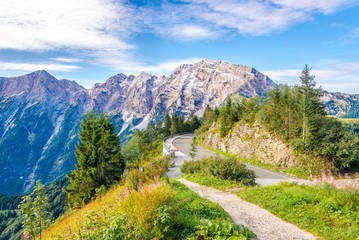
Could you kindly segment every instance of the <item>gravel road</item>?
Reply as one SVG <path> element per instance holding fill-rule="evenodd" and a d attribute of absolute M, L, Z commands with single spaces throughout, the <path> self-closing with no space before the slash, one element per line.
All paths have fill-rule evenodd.
<path fill-rule="evenodd" d="M 178 179 L 178 181 L 185 185 L 200 196 L 218 204 L 229 214 L 235 223 L 243 225 L 250 228 L 254 232 L 255 232 L 259 240 L 309 240 L 316 239 L 316 237 L 309 233 L 302 230 L 291 224 L 284 221 L 256 205 L 244 201 L 234 194 L 202 186 L 184 179 Z"/>

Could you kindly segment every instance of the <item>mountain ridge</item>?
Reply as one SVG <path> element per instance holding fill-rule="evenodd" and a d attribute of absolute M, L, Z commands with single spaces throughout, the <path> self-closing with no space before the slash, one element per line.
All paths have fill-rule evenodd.
<path fill-rule="evenodd" d="M 0 188 L 0 193 L 7 194 L 18 194 L 30 190 L 36 179 L 40 179 L 43 183 L 50 182 L 72 170 L 76 162 L 74 151 L 81 119 L 88 110 L 93 109 L 97 112 L 107 112 L 111 117 L 122 140 L 126 140 L 133 131 L 145 128 L 150 121 L 155 122 L 163 119 L 166 112 L 172 113 L 176 112 L 187 116 L 191 114 L 202 115 L 204 109 L 207 105 L 214 107 L 221 105 L 227 97 L 236 94 L 246 97 L 251 97 L 255 95 L 265 96 L 266 92 L 276 86 L 272 80 L 252 67 L 220 61 L 203 60 L 194 64 L 184 64 L 179 66 L 168 76 L 157 76 L 143 72 L 136 76 L 119 73 L 109 78 L 103 83 L 97 83 L 90 89 L 85 88 L 74 81 L 64 79 L 58 80 L 44 70 L 38 71 L 18 77 L 8 78 L 0 78 L 0 139 L 0 166 L 3 170 L 0 174 L 0 181 L 5 182 Z M 335 103 L 329 103 L 328 109 L 336 107 Z"/>

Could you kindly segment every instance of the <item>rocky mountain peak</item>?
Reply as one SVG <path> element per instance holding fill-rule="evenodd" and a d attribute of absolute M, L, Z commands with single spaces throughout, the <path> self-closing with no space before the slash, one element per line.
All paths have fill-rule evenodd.
<path fill-rule="evenodd" d="M 120 73 L 118 74 L 117 74 L 113 76 L 106 80 L 106 82 L 104 84 L 108 85 L 116 84 L 120 84 L 128 78 L 125 74 Z M 103 84 L 102 84 L 95 84 L 100 86 L 103 85 Z"/>
<path fill-rule="evenodd" d="M 54 76 L 51 75 L 51 74 L 44 70 L 40 70 L 24 75 L 25 76 L 29 77 L 28 78 L 28 79 L 33 80 L 56 80 Z"/>

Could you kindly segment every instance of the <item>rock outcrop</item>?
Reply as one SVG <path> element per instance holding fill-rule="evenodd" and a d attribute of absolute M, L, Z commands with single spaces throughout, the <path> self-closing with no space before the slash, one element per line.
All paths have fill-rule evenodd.
<path fill-rule="evenodd" d="M 236 124 L 225 137 L 221 138 L 219 134 L 219 126 L 216 125 L 212 126 L 202 139 L 204 144 L 228 153 L 241 156 L 247 158 L 253 158 L 267 164 L 284 167 L 289 167 L 293 166 L 298 162 L 296 157 L 292 150 L 282 141 L 266 131 L 263 126 L 259 125 L 250 126 L 242 124 Z"/>

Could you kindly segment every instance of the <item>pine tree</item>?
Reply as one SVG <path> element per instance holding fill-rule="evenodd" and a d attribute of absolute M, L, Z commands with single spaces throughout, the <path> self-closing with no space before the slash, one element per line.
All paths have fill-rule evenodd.
<path fill-rule="evenodd" d="M 102 133 L 99 140 L 98 147 L 98 155 L 99 159 L 97 163 L 97 180 L 101 186 L 102 184 L 107 188 L 111 186 L 114 183 L 119 181 L 124 170 L 125 166 L 124 160 L 121 155 L 120 141 L 117 135 L 113 126 L 110 122 L 109 118 L 105 114 L 100 114 L 98 121 Z"/>
<path fill-rule="evenodd" d="M 47 196 L 45 195 L 45 191 L 44 187 L 38 179 L 36 186 L 33 191 L 30 195 L 24 196 L 22 201 L 19 207 L 21 213 L 23 217 L 23 226 L 26 232 L 28 232 L 31 238 L 35 239 L 35 235 L 39 235 L 40 239 L 42 239 L 42 231 L 48 226 L 49 222 L 49 211 L 48 213 L 49 206 L 49 202 Z"/>
<path fill-rule="evenodd" d="M 97 189 L 103 186 L 107 188 L 119 181 L 123 173 L 125 167 L 125 163 L 121 153 L 120 142 L 118 137 L 115 132 L 114 128 L 110 122 L 109 117 L 104 114 L 97 115 L 91 110 L 85 117 L 81 125 L 81 129 L 79 135 L 80 141 L 76 148 L 76 157 L 78 162 L 74 171 L 69 175 L 70 185 L 67 190 L 68 202 L 71 207 L 77 208 L 82 206 L 91 200 L 94 196 Z"/>
<path fill-rule="evenodd" d="M 29 195 L 22 197 L 22 201 L 19 206 L 20 212 L 23 218 L 23 222 L 22 225 L 25 233 L 26 232 L 29 234 L 30 238 L 34 239 L 36 235 L 37 230 L 35 220 L 35 215 L 33 209 L 33 200 L 31 196 Z"/>
<path fill-rule="evenodd" d="M 300 110 L 302 119 L 301 136 L 302 144 L 304 152 L 310 149 L 309 148 L 316 136 L 316 122 L 318 122 L 318 119 L 325 116 L 325 107 L 323 103 L 321 103 L 320 98 L 322 94 L 321 88 L 315 88 L 316 84 L 315 79 L 314 81 L 315 76 L 310 74 L 310 69 L 306 64 L 300 76 L 300 81 L 302 85 L 299 87 L 300 97 Z"/>
<path fill-rule="evenodd" d="M 176 133 L 180 133 L 184 132 L 184 125 L 185 127 L 184 122 L 184 117 L 185 116 L 181 115 L 179 116 L 178 117 L 178 128 Z"/>
<path fill-rule="evenodd" d="M 197 138 L 194 136 L 192 140 L 190 151 L 189 153 L 192 160 L 194 160 L 195 156 L 196 156 L 198 151 L 197 142 Z"/>
<path fill-rule="evenodd" d="M 165 116 L 164 123 L 164 129 L 165 137 L 170 136 L 171 134 L 171 118 L 168 112 L 167 111 Z"/>
<path fill-rule="evenodd" d="M 229 98 L 226 103 L 226 104 L 222 110 L 221 108 L 219 121 L 220 125 L 220 136 L 222 137 L 226 136 L 231 129 L 236 120 L 236 118 L 235 109 L 234 111 L 232 100 Z"/>
<path fill-rule="evenodd" d="M 179 120 L 177 115 L 175 114 L 173 114 L 171 118 L 171 126 L 170 131 L 171 135 L 173 135 L 179 132 Z"/>

